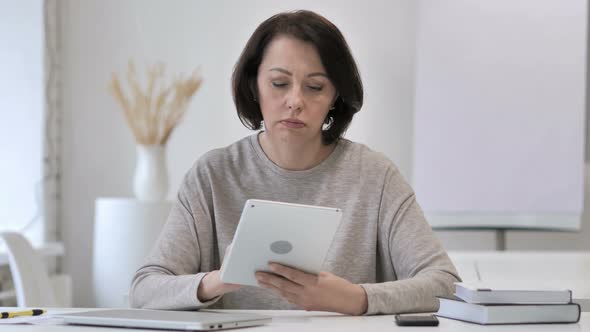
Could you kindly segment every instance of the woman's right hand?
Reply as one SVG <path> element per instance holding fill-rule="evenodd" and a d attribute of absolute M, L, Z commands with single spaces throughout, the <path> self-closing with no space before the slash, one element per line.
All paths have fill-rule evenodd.
<path fill-rule="evenodd" d="M 220 270 L 215 270 L 206 274 L 201 281 L 198 288 L 197 293 L 197 297 L 200 302 L 205 302 L 223 294 L 231 292 L 239 289 L 242 285 L 225 283 L 220 279 Z M 222 267 L 225 262 L 225 257 L 228 256 L 231 249 L 231 243 L 226 249 L 226 253 L 223 260 Z"/>

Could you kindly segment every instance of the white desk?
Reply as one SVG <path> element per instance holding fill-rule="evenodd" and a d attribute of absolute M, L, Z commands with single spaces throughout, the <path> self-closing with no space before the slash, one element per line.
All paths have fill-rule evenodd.
<path fill-rule="evenodd" d="M 234 312 L 252 312 L 272 316 L 273 322 L 263 326 L 243 329 L 243 331 L 283 331 L 287 332 L 316 331 L 388 331 L 418 331 L 444 331 L 463 332 L 480 331 L 493 332 L 500 331 L 504 332 L 511 331 L 551 332 L 590 331 L 590 313 L 584 312 L 579 323 L 575 324 L 510 325 L 500 326 L 482 326 L 443 318 L 439 318 L 441 324 L 437 327 L 398 327 L 394 322 L 394 317 L 390 315 L 386 316 L 354 317 L 331 313 L 296 311 L 274 311 L 230 310 Z M 156 330 L 129 329 L 96 327 L 91 327 L 56 325 L 0 325 L 0 332 L 9 331 L 20 331 L 53 332 L 70 331 L 93 332 L 109 332 L 113 331 L 124 332 L 137 332 L 141 331 L 152 332 Z M 86 309 L 55 309 L 48 312 L 82 311 Z M 3 311 L 15 308 L 0 308 Z M 220 311 L 231 311 L 229 310 L 216 310 Z M 242 331 L 240 329 L 230 331 Z"/>
<path fill-rule="evenodd" d="M 519 251 L 496 252 L 482 251 L 461 252 L 456 251 L 448 253 L 464 281 L 470 282 L 475 281 L 491 282 L 496 285 L 501 284 L 516 286 L 524 284 L 533 287 L 567 288 L 573 290 L 573 298 L 590 299 L 590 252 L 566 252 L 544 251 L 531 252 Z"/>

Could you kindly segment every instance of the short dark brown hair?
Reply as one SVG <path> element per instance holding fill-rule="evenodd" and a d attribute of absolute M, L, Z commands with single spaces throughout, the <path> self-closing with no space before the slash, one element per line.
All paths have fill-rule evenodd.
<path fill-rule="evenodd" d="M 260 129 L 263 118 L 257 99 L 257 74 L 267 45 L 278 35 L 288 35 L 309 43 L 315 46 L 329 78 L 335 87 L 338 97 L 334 104 L 334 109 L 330 110 L 325 120 L 328 127 L 322 131 L 322 142 L 327 145 L 335 142 L 341 138 L 349 126 L 355 113 L 361 109 L 363 102 L 363 86 L 357 66 L 346 41 L 342 34 L 336 26 L 325 18 L 311 11 L 299 10 L 299 11 L 279 13 L 271 17 L 258 26 L 246 44 L 234 68 L 232 79 L 233 98 L 241 122 L 250 129 L 255 130 Z"/>

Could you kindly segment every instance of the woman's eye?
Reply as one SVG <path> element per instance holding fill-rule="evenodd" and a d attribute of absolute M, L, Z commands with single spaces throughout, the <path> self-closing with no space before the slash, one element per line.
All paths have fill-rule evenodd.
<path fill-rule="evenodd" d="M 274 87 L 278 87 L 278 88 L 287 86 L 287 83 L 276 82 L 272 82 L 272 84 Z"/>
<path fill-rule="evenodd" d="M 322 86 L 309 86 L 309 88 L 315 91 L 320 91 L 322 90 Z"/>

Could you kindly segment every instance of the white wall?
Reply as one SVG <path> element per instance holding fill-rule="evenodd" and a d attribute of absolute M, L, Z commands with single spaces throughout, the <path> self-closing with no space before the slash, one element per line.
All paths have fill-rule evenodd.
<path fill-rule="evenodd" d="M 181 125 L 173 135 L 168 147 L 168 162 L 171 179 L 171 196 L 175 192 L 184 173 L 199 156 L 211 148 L 226 145 L 250 133 L 241 124 L 235 114 L 230 91 L 231 70 L 246 40 L 260 21 L 282 10 L 301 8 L 315 10 L 334 22 L 346 37 L 358 62 L 365 85 L 366 101 L 362 111 L 355 118 L 348 137 L 384 152 L 396 162 L 405 176 L 410 177 L 412 153 L 414 26 L 416 17 L 414 0 L 380 1 L 318 1 L 304 0 L 283 2 L 271 1 L 165 1 L 118 0 L 84 1 L 68 0 L 62 2 L 63 125 L 62 144 L 62 184 L 63 198 L 61 230 L 67 253 L 63 263 L 65 272 L 74 275 L 74 304 L 81 306 L 92 306 L 91 268 L 94 200 L 102 196 L 132 196 L 131 182 L 135 160 L 134 143 L 118 106 L 108 94 L 106 88 L 112 71 L 124 71 L 130 55 L 140 63 L 151 63 L 157 60 L 163 60 L 172 72 L 190 70 L 200 64 L 205 81 Z M 509 233 L 508 248 L 522 248 L 522 241 L 529 241 L 528 248 L 590 249 L 590 240 L 583 246 L 581 238 L 589 239 L 588 234 L 563 236 L 550 233 L 538 235 Z M 474 233 L 440 232 L 447 248 L 491 249 L 494 243 L 493 234 L 483 231 Z"/>
<path fill-rule="evenodd" d="M 17 0 L 0 2 L 0 82 L 0 149 L 2 156 L 0 163 L 0 231 L 20 231 L 33 222 L 35 227 L 27 232 L 28 238 L 35 242 L 41 242 L 43 235 L 40 221 L 42 169 L 42 133 L 44 101 L 43 96 L 43 7 L 42 1 L 38 0 L 17 1 Z"/>

